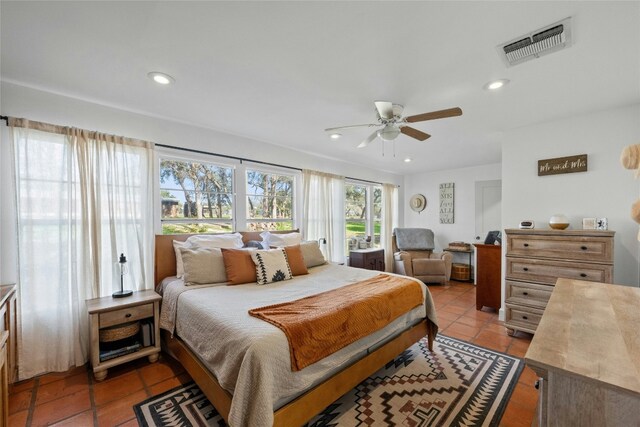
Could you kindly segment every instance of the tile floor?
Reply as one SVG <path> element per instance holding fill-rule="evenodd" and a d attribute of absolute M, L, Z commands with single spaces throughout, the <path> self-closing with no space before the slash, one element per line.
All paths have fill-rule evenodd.
<path fill-rule="evenodd" d="M 62 373 L 49 374 L 11 385 L 9 400 L 9 426 L 138 426 L 131 406 L 136 403 L 187 382 L 191 379 L 179 365 L 166 355 L 156 363 L 150 365 L 145 358 L 110 370 L 107 379 L 102 382 L 96 382 L 87 366 L 81 367 Z M 440 322 L 440 329 L 443 334 L 523 358 L 531 339 L 531 335 L 519 333 L 514 337 L 507 336 L 496 312 L 475 310 L 475 286 L 452 281 L 448 286 L 430 286 Z M 533 386 L 536 379 L 535 374 L 526 367 L 513 393 L 500 426 L 530 426 L 537 401 L 537 393 Z"/>

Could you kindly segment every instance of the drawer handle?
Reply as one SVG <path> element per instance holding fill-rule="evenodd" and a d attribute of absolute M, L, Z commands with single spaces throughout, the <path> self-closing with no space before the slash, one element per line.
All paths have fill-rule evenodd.
<path fill-rule="evenodd" d="M 523 292 L 523 295 L 527 296 L 528 294 L 528 292 Z"/>
<path fill-rule="evenodd" d="M 522 318 L 522 319 L 527 320 L 528 318 L 528 317 L 523 315 Z"/>
<path fill-rule="evenodd" d="M 523 269 L 524 271 L 528 271 L 530 270 L 526 267 L 524 267 Z"/>
<path fill-rule="evenodd" d="M 587 274 L 585 273 L 581 273 L 580 276 L 584 278 L 585 277 L 587 277 Z"/>
<path fill-rule="evenodd" d="M 125 316 L 127 318 L 129 318 L 133 315 L 131 313 L 127 313 Z"/>
<path fill-rule="evenodd" d="M 589 248 L 586 246 L 581 246 L 581 250 L 586 250 Z"/>
<path fill-rule="evenodd" d="M 529 247 L 529 244 L 528 243 L 524 243 L 523 247 L 524 246 L 525 247 Z"/>

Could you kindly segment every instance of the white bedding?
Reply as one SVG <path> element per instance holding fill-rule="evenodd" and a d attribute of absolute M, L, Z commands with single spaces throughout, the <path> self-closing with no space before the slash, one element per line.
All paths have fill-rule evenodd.
<path fill-rule="evenodd" d="M 406 327 L 415 324 L 426 315 L 437 324 L 431 296 L 426 287 L 420 282 L 425 294 L 425 306 L 418 307 L 397 319 L 385 328 L 352 344 L 298 372 L 292 372 L 287 338 L 279 328 L 247 314 L 249 309 L 294 300 L 375 276 L 380 272 L 329 264 L 310 269 L 310 274 L 296 277 L 292 280 L 263 285 L 251 284 L 231 286 L 208 286 L 186 287 L 179 278 L 164 287 L 161 327 L 173 332 L 173 322 L 177 334 L 194 352 L 215 376 L 222 387 L 233 395 L 229 418 L 230 426 L 271 426 L 273 422 L 273 411 L 333 374 L 346 364 L 360 357 Z"/>

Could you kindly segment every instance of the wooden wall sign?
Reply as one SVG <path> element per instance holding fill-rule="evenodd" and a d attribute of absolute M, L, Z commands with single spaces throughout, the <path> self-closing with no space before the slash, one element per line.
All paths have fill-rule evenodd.
<path fill-rule="evenodd" d="M 587 154 L 583 154 L 579 155 L 541 160 L 538 161 L 538 176 L 562 174 L 587 171 Z"/>
<path fill-rule="evenodd" d="M 454 224 L 454 183 L 444 183 L 439 185 L 440 205 L 440 224 Z"/>

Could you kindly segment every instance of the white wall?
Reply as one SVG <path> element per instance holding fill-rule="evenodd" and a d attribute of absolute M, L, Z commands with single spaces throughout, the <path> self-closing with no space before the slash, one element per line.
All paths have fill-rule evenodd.
<path fill-rule="evenodd" d="M 424 211 L 417 213 L 406 207 L 404 211 L 404 227 L 423 227 L 433 230 L 435 237 L 436 251 L 447 247 L 450 241 L 462 241 L 475 243 L 475 182 L 501 179 L 501 165 L 497 163 L 488 165 L 434 172 L 413 174 L 405 177 L 404 199 L 407 203 L 412 195 L 418 193 L 423 194 L 427 199 L 427 206 Z M 453 182 L 455 186 L 454 199 L 454 224 L 439 224 L 439 184 Z M 466 259 L 456 258 L 455 262 L 466 262 Z"/>
<path fill-rule="evenodd" d="M 213 130 L 156 118 L 9 83 L 1 82 L 0 112 L 5 115 L 82 128 L 147 140 L 157 143 L 252 159 L 299 168 L 317 170 L 359 179 L 403 185 L 403 177 L 339 160 L 325 158 L 258 141 Z M 4 186 L 0 186 L 0 280 L 4 283 L 15 280 L 15 220 L 10 208 L 14 202 Z M 12 179 L 7 165 L 11 165 L 10 144 L 4 143 L 0 146 L 0 180 Z M 0 128 L 3 141 L 8 143 L 8 130 L 3 124 Z M 402 192 L 400 192 L 400 219 L 402 219 Z"/>
<path fill-rule="evenodd" d="M 637 240 L 638 226 L 630 217 L 630 206 L 640 195 L 639 181 L 635 179 L 634 171 L 624 170 L 619 160 L 622 149 L 627 145 L 640 143 L 640 103 L 632 106 L 551 122 L 505 132 L 502 149 L 502 175 L 503 183 L 502 212 L 503 228 L 516 228 L 520 220 L 534 219 L 537 228 L 545 228 L 549 218 L 556 213 L 564 213 L 570 218 L 570 229 L 582 229 L 582 217 L 607 217 L 609 222 L 609 229 L 615 231 L 614 268 L 614 282 L 620 284 L 639 286 L 639 244 Z M 575 155 L 588 154 L 588 172 L 537 177 L 537 160 Z"/>

